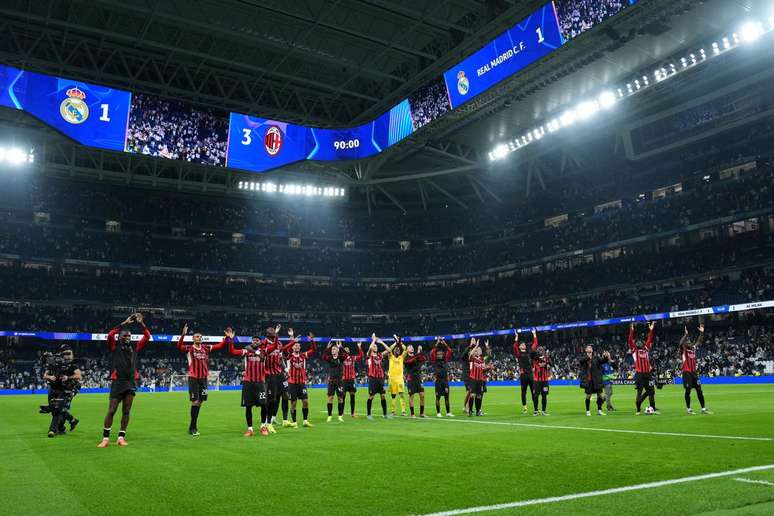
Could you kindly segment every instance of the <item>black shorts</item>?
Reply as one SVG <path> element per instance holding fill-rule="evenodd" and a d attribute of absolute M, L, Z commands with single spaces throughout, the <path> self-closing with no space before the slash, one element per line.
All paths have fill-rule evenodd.
<path fill-rule="evenodd" d="M 603 391 L 603 387 L 595 384 L 593 382 L 589 382 L 585 384 L 584 388 L 585 394 L 589 395 L 592 394 L 596 394 L 601 395 Z"/>
<path fill-rule="evenodd" d="M 483 381 L 482 393 L 486 393 L 487 391 L 487 380 Z"/>
<path fill-rule="evenodd" d="M 343 382 L 341 379 L 333 379 L 329 378 L 327 386 L 327 395 L 332 396 L 336 395 L 339 396 L 343 396 L 344 393 Z"/>
<path fill-rule="evenodd" d="M 683 387 L 686 389 L 693 388 L 697 389 L 701 387 L 701 382 L 696 372 L 683 372 L 682 377 Z"/>
<path fill-rule="evenodd" d="M 424 393 L 424 389 L 421 378 L 415 377 L 411 377 L 408 379 L 407 386 L 409 395 L 413 395 L 419 393 Z"/>
<path fill-rule="evenodd" d="M 368 377 L 368 387 L 369 397 L 377 394 L 385 394 L 384 383 L 384 379 L 382 378 Z"/>
<path fill-rule="evenodd" d="M 522 387 L 527 386 L 531 389 L 533 389 L 534 385 L 533 378 L 531 374 L 523 374 L 519 376 L 520 384 Z"/>
<path fill-rule="evenodd" d="M 654 381 L 651 373 L 635 373 L 635 388 L 639 390 L 640 389 L 646 389 L 646 390 L 654 388 Z"/>
<path fill-rule="evenodd" d="M 243 382 L 241 394 L 241 407 L 261 406 L 266 404 L 267 396 L 267 391 L 266 382 Z"/>
<path fill-rule="evenodd" d="M 356 393 L 357 389 L 354 380 L 342 380 L 342 383 L 343 391 L 347 393 L 352 393 L 352 394 Z"/>
<path fill-rule="evenodd" d="M 276 374 L 267 376 L 267 399 L 278 401 L 282 395 L 288 393 L 288 383 L 284 374 Z"/>
<path fill-rule="evenodd" d="M 485 382 L 476 380 L 469 380 L 470 390 L 471 394 L 476 395 L 482 395 L 485 391 Z"/>
<path fill-rule="evenodd" d="M 533 381 L 533 392 L 535 395 L 539 395 L 543 393 L 548 396 L 549 392 L 549 381 Z"/>
<path fill-rule="evenodd" d="M 467 376 L 466 378 L 465 376 L 464 381 L 465 390 L 469 392 L 471 391 L 471 381 Z"/>
<path fill-rule="evenodd" d="M 449 394 L 449 386 L 447 378 L 436 378 L 435 383 L 435 392 L 437 397 L 444 396 Z"/>
<path fill-rule="evenodd" d="M 110 391 L 110 399 L 123 399 L 126 395 L 130 395 L 134 396 L 136 394 L 137 386 L 135 381 L 131 380 L 115 380 L 111 382 Z"/>
<path fill-rule="evenodd" d="M 188 379 L 189 389 L 189 397 L 190 401 L 197 401 L 202 402 L 207 401 L 208 395 L 208 387 L 207 380 L 205 379 L 189 377 Z"/>
<path fill-rule="evenodd" d="M 291 400 L 295 401 L 299 399 L 303 400 L 307 400 L 308 396 L 306 384 L 288 384 L 288 393 Z"/>

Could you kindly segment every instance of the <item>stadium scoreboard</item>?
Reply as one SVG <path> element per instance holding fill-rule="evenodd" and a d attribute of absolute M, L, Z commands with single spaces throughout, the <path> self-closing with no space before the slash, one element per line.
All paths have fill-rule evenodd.
<path fill-rule="evenodd" d="M 372 121 L 355 127 L 338 129 L 316 128 L 242 114 L 199 110 L 192 106 L 176 104 L 154 97 L 69 79 L 36 73 L 0 65 L 0 105 L 25 111 L 83 145 L 115 151 L 131 152 L 216 165 L 256 172 L 263 172 L 304 160 L 335 161 L 364 159 L 380 153 L 409 136 L 418 129 L 471 100 L 549 54 L 603 19 L 582 19 L 586 0 L 557 0 L 545 4 L 461 62 L 444 72 L 442 77 L 417 91 Z M 209 129 L 204 133 L 179 130 L 175 127 L 187 120 L 201 120 Z M 621 0 L 600 18 L 610 17 L 637 0 Z"/>

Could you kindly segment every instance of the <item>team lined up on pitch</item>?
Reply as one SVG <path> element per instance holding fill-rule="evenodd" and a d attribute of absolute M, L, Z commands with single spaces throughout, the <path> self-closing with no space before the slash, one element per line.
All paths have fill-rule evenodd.
<path fill-rule="evenodd" d="M 254 436 L 253 406 L 260 410 L 260 435 L 276 434 L 275 424 L 281 407 L 283 428 L 297 428 L 297 401 L 302 401 L 302 426 L 310 428 L 306 365 L 307 360 L 318 351 L 313 333 L 308 335 L 309 346 L 302 352 L 302 344 L 292 329 L 288 329 L 289 343 L 280 343 L 280 326 L 266 328 L 264 336 L 254 336 L 246 347 L 236 348 L 237 339 L 232 328 L 227 328 L 220 344 L 204 344 L 201 332 L 194 333 L 190 344 L 185 342 L 188 331 L 187 324 L 182 330 L 176 347 L 187 356 L 188 367 L 189 397 L 191 403 L 189 435 L 199 436 L 198 421 L 201 406 L 208 398 L 209 357 L 212 352 L 226 348 L 229 354 L 242 359 L 243 369 L 241 403 L 245 410 L 246 437 Z M 448 363 L 452 358 L 452 346 L 441 337 L 437 337 L 431 350 L 425 355 L 422 345 L 414 346 L 395 334 L 390 346 L 374 334 L 366 351 L 361 343 L 349 345 L 339 340 L 329 341 L 322 353 L 322 359 L 328 363 L 327 404 L 327 422 L 332 422 L 334 397 L 337 402 L 337 420 L 344 422 L 345 398 L 349 395 L 350 417 L 355 419 L 356 363 L 362 360 L 366 362 L 368 381 L 367 418 L 372 419 L 372 402 L 379 395 L 383 417 L 388 419 L 396 415 L 396 400 L 400 401 L 401 415 L 406 416 L 404 392 L 407 385 L 410 417 L 425 417 L 425 395 L 421 371 L 422 363 L 428 360 L 432 363 L 437 417 L 443 417 L 440 401 L 443 397 L 446 417 L 455 417 L 450 408 Z M 112 361 L 109 405 L 99 447 L 108 447 L 114 416 L 121 404 L 122 414 L 117 444 L 125 447 L 130 413 L 139 382 L 137 355 L 152 338 L 141 313 L 134 313 L 107 334 L 107 342 Z M 522 413 L 527 415 L 527 390 L 531 394 L 534 416 L 547 416 L 551 360 L 550 352 L 538 343 L 538 333 L 533 330 L 530 348 L 516 333 L 513 349 L 519 365 Z M 462 359 L 467 362 L 463 411 L 470 416 L 482 416 L 483 397 L 487 390 L 487 374 L 495 367 L 490 362 L 491 350 L 488 342 L 473 338 L 462 349 Z M 590 416 L 591 397 L 596 395 L 597 413 L 604 416 L 603 403 L 612 411 L 612 385 L 609 381 L 611 359 L 608 352 L 597 354 L 591 346 L 585 346 L 581 362 L 581 387 L 585 393 L 586 415 Z M 635 366 L 636 414 L 640 415 L 643 402 L 648 399 L 647 413 L 659 414 L 655 400 L 655 382 L 649 356 L 656 322 L 649 322 L 646 340 L 636 339 L 634 323 L 630 325 L 628 342 Z M 700 324 L 698 338 L 692 343 L 686 326 L 680 345 L 687 412 L 692 415 L 690 391 L 695 388 L 703 413 L 708 413 L 697 372 L 696 349 L 703 341 L 704 327 Z M 128 325 L 138 323 L 144 333 L 138 342 L 134 344 Z M 388 415 L 385 383 L 386 376 L 392 407 Z M 389 367 L 385 375 L 384 361 L 389 358 Z M 419 398 L 418 415 L 415 406 L 415 395 Z"/>

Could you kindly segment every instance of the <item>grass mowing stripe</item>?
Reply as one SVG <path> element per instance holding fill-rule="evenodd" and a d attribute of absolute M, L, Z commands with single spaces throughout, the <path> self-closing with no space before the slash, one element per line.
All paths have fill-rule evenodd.
<path fill-rule="evenodd" d="M 549 425 L 492 421 L 486 421 L 476 420 L 432 418 L 427 417 L 427 420 L 477 424 L 485 424 L 511 426 L 539 428 L 560 429 L 621 433 L 669 436 L 699 438 L 755 441 L 772 441 L 772 438 L 760 437 L 734 436 L 705 434 L 680 433 L 672 432 L 660 432 L 618 429 L 586 427 L 580 427 L 564 425 Z"/>
<path fill-rule="evenodd" d="M 452 510 L 427 514 L 423 516 L 451 516 L 481 512 L 502 510 L 534 505 L 538 505 L 572 500 L 639 490 L 651 489 L 666 486 L 729 476 L 740 474 L 774 469 L 774 464 L 770 464 L 733 470 L 659 481 L 581 493 L 571 494 L 547 498 L 527 500 L 522 501 Z"/>

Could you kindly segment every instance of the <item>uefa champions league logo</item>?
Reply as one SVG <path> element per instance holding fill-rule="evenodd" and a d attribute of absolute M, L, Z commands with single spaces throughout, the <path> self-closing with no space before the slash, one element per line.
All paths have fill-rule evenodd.
<path fill-rule="evenodd" d="M 464 71 L 459 71 L 457 74 L 457 89 L 460 95 L 466 95 L 469 90 L 469 81 L 466 76 Z"/>
<path fill-rule="evenodd" d="M 86 121 L 89 115 L 89 107 L 84 101 L 87 95 L 76 86 L 66 91 L 67 97 L 60 105 L 60 114 L 65 121 L 72 124 L 80 124 Z"/>

